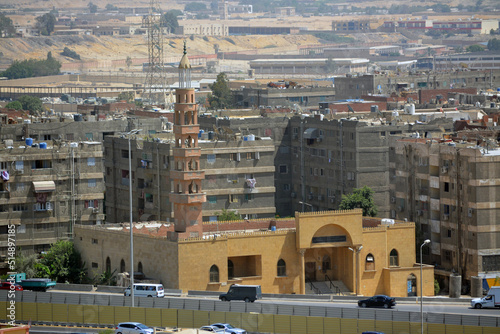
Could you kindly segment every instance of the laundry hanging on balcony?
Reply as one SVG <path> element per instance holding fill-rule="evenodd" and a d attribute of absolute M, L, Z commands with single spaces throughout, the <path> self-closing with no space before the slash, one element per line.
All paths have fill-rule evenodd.
<path fill-rule="evenodd" d="M 1 173 L 2 180 L 4 181 L 8 181 L 10 177 L 9 178 L 9 174 L 8 171 L 4 170 Z"/>
<path fill-rule="evenodd" d="M 256 182 L 256 180 L 254 179 L 246 179 L 246 182 L 249 188 L 255 188 Z"/>

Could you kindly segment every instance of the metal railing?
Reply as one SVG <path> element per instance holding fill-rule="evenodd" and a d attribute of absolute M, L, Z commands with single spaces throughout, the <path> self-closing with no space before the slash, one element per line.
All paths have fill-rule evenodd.
<path fill-rule="evenodd" d="M 310 284 L 310 287 L 312 291 L 316 294 L 321 294 L 320 289 L 314 285 L 312 281 L 308 278 L 306 278 L 306 282 Z"/>
<path fill-rule="evenodd" d="M 339 295 L 343 295 L 343 294 L 339 287 L 334 284 L 332 280 L 331 280 L 327 274 L 325 274 L 325 281 L 328 282 L 329 282 L 329 285 L 330 291 L 331 289 L 333 293 Z"/>

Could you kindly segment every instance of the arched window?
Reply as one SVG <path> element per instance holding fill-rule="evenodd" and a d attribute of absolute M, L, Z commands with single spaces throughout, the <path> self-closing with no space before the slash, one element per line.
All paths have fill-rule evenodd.
<path fill-rule="evenodd" d="M 277 264 L 277 276 L 286 276 L 286 264 L 284 260 L 282 259 L 280 259 Z"/>
<path fill-rule="evenodd" d="M 139 262 L 138 265 L 138 272 L 143 273 L 145 273 L 143 271 L 143 267 L 142 262 Z"/>
<path fill-rule="evenodd" d="M 324 271 L 332 269 L 331 268 L 331 263 L 330 256 L 328 255 L 324 255 L 323 257 L 322 264 L 322 268 Z"/>
<path fill-rule="evenodd" d="M 107 257 L 106 260 L 105 270 L 110 273 L 111 271 L 111 262 L 109 257 Z"/>
<path fill-rule="evenodd" d="M 399 266 L 398 256 L 398 252 L 394 249 L 390 251 L 390 266 Z"/>
<path fill-rule="evenodd" d="M 234 277 L 234 265 L 232 261 L 230 260 L 228 260 L 228 278 L 230 279 Z"/>
<path fill-rule="evenodd" d="M 375 270 L 375 266 L 374 257 L 370 252 L 366 257 L 365 262 L 365 270 L 367 271 L 371 270 Z"/>
<path fill-rule="evenodd" d="M 122 273 L 126 271 L 125 263 L 126 262 L 122 259 L 120 263 L 120 272 Z"/>
<path fill-rule="evenodd" d="M 216 265 L 212 265 L 210 269 L 210 281 L 211 283 L 215 283 L 219 282 L 219 270 L 217 266 Z"/>

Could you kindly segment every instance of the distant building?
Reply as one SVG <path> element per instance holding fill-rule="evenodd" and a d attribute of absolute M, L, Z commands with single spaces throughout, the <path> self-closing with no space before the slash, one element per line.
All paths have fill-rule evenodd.
<path fill-rule="evenodd" d="M 229 4 L 228 7 L 228 11 L 229 15 L 234 14 L 238 14 L 242 13 L 249 14 L 253 13 L 253 5 L 242 5 L 244 4 L 233 5 Z"/>
<path fill-rule="evenodd" d="M 368 59 L 360 58 L 338 58 L 332 59 L 320 58 L 318 59 L 258 59 L 250 61 L 250 68 L 255 70 L 255 74 L 317 74 L 319 78 L 324 75 L 330 62 L 332 62 L 331 66 L 333 71 L 336 73 L 352 73 L 350 72 L 362 73 L 366 72 L 369 61 Z"/>
<path fill-rule="evenodd" d="M 367 32 L 371 30 L 371 21 L 369 20 L 350 20 L 348 21 L 333 21 L 332 24 L 332 30 L 336 32 Z"/>
<path fill-rule="evenodd" d="M 275 7 L 274 9 L 274 13 L 280 16 L 294 16 L 295 14 L 295 7 Z"/>
<path fill-rule="evenodd" d="M 229 27 L 224 24 L 184 24 L 180 23 L 182 24 L 176 29 L 175 33 L 181 35 L 192 35 L 213 36 L 229 36 Z"/>
<path fill-rule="evenodd" d="M 500 176 L 500 151 L 497 144 L 498 131 L 490 131 L 479 127 L 472 131 L 459 131 L 453 139 L 449 137 L 445 140 L 426 138 L 391 138 L 389 154 L 390 168 L 391 216 L 397 219 L 403 217 L 415 222 L 420 240 L 430 239 L 431 243 L 424 253 L 424 261 L 435 266 L 435 275 L 447 286 L 450 275 L 459 274 L 465 282 L 470 282 L 471 277 L 478 276 L 485 280 L 493 280 L 500 275 L 500 246 L 497 241 L 500 237 L 500 233 L 497 228 L 500 209 L 497 204 L 500 193 L 500 185 L 496 181 Z"/>
<path fill-rule="evenodd" d="M 489 19 L 485 20 L 477 19 L 469 19 L 467 20 L 452 20 L 448 21 L 434 20 L 410 20 L 388 21 L 384 22 L 382 29 L 388 31 L 395 31 L 398 29 L 421 30 L 429 30 L 442 31 L 456 33 L 479 34 L 489 34 L 492 29 L 495 30 L 499 29 L 499 19 Z"/>
<path fill-rule="evenodd" d="M 217 221 L 217 213 L 221 213 L 223 209 L 233 210 L 244 216 L 251 218 L 273 218 L 276 211 L 274 204 L 274 163 L 273 159 L 274 147 L 272 140 L 267 139 L 248 141 L 243 138 L 227 141 L 220 138 L 216 142 L 213 133 L 204 133 L 204 141 L 200 138 L 198 142 L 201 152 L 199 164 L 205 175 L 200 184 L 207 199 L 202 206 L 202 221 Z M 172 175 L 176 173 L 173 158 L 174 145 L 167 140 L 159 140 L 147 141 L 132 139 L 133 221 L 173 221 L 174 215 L 168 195 L 172 190 Z M 128 166 L 128 140 L 115 137 L 106 137 L 105 143 L 106 191 L 107 222 L 118 223 L 129 220 L 129 205 L 123 205 L 123 198 L 128 196 L 128 185 L 130 172 Z"/>
<path fill-rule="evenodd" d="M 16 226 L 16 246 L 22 253 L 38 253 L 49 250 L 51 244 L 61 240 L 72 240 L 75 224 L 94 225 L 103 223 L 105 219 L 103 210 L 104 188 L 104 179 L 102 163 L 102 146 L 100 142 L 36 141 L 28 137 L 23 145 L 5 139 L 0 151 L 0 168 L 1 172 L 0 191 L 0 209 L 1 225 L 0 255 L 5 256 L 8 248 L 7 225 Z"/>

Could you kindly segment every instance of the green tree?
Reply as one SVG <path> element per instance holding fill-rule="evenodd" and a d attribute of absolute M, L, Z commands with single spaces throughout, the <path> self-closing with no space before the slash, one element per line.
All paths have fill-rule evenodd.
<path fill-rule="evenodd" d="M 363 216 L 370 216 L 374 217 L 378 212 L 378 208 L 374 205 L 373 195 L 374 191 L 370 188 L 366 186 L 362 188 L 353 189 L 352 194 L 346 195 L 342 195 L 342 199 L 338 209 L 344 210 L 348 210 L 357 208 L 361 208 L 363 211 Z"/>
<path fill-rule="evenodd" d="M 22 109 L 25 110 L 29 111 L 31 115 L 37 115 L 43 110 L 43 106 L 42 102 L 39 98 L 34 96 L 24 95 L 25 96 L 21 96 L 18 100 L 21 104 L 22 105 Z"/>
<path fill-rule="evenodd" d="M 130 69 L 130 67 L 132 64 L 132 60 L 130 56 L 127 56 L 125 62 L 128 69 Z"/>
<path fill-rule="evenodd" d="M 126 91 L 119 93 L 119 95 L 117 96 L 117 100 L 122 101 L 127 101 L 128 103 L 132 103 L 134 100 L 134 93 L 130 91 Z"/>
<path fill-rule="evenodd" d="M 2 13 L 0 13 L 0 38 L 7 37 L 13 37 L 15 34 L 15 28 L 11 19 L 7 17 Z"/>
<path fill-rule="evenodd" d="M 488 50 L 492 51 L 496 51 L 500 50 L 500 40 L 496 38 L 494 38 L 489 40 L 487 46 Z"/>
<path fill-rule="evenodd" d="M 72 50 L 67 47 L 66 46 L 61 54 L 61 55 L 78 60 L 80 60 L 81 59 L 79 54 Z"/>
<path fill-rule="evenodd" d="M 48 36 L 54 31 L 54 27 L 56 22 L 56 17 L 51 13 L 47 13 L 43 15 L 36 18 L 36 22 L 35 27 L 40 30 L 41 35 Z"/>
<path fill-rule="evenodd" d="M 61 63 L 51 56 L 51 52 L 48 52 L 47 59 L 43 60 L 38 60 L 32 59 L 21 61 L 15 61 L 10 65 L 8 69 L 0 73 L 0 75 L 8 78 L 9 79 L 13 79 L 53 75 L 57 75 L 60 73 Z"/>
<path fill-rule="evenodd" d="M 39 262 L 38 255 L 36 254 L 25 255 L 21 252 L 18 252 L 18 255 L 16 256 L 15 265 L 16 272 L 21 273 L 25 273 L 27 278 L 33 278 L 38 277 L 37 266 Z"/>
<path fill-rule="evenodd" d="M 484 51 L 484 46 L 476 44 L 472 45 L 471 45 L 466 48 L 466 51 L 469 52 L 479 52 Z"/>
<path fill-rule="evenodd" d="M 106 8 L 106 10 L 110 11 L 114 11 L 119 9 L 114 5 L 108 3 L 105 8 Z"/>
<path fill-rule="evenodd" d="M 97 5 L 96 5 L 91 2 L 89 2 L 87 6 L 89 10 L 90 13 L 96 13 L 98 9 Z"/>
<path fill-rule="evenodd" d="M 188 12 L 192 12 L 203 11 L 207 10 L 207 8 L 205 4 L 200 2 L 191 2 L 187 4 L 186 3 L 184 10 Z"/>
<path fill-rule="evenodd" d="M 168 27 L 168 28 L 171 33 L 175 33 L 176 28 L 180 27 L 179 26 L 177 18 L 178 15 L 179 17 L 179 11 L 181 14 L 183 13 L 178 10 L 170 10 L 165 13 L 163 17 L 163 26 Z"/>
<path fill-rule="evenodd" d="M 229 108 L 233 106 L 233 98 L 232 93 L 229 87 L 228 80 L 226 73 L 222 72 L 217 75 L 216 82 L 209 85 L 211 92 L 208 96 L 208 101 L 211 109 L 224 109 Z"/>
<path fill-rule="evenodd" d="M 11 102 L 10 102 L 4 107 L 8 109 L 22 110 L 22 104 L 18 101 L 13 101 Z"/>
<path fill-rule="evenodd" d="M 75 248 L 73 242 L 61 240 L 52 245 L 48 252 L 43 257 L 40 262 L 44 266 L 47 268 L 51 279 L 61 283 L 69 282 L 70 283 L 80 283 L 85 275 L 86 272 L 79 253 Z"/>
<path fill-rule="evenodd" d="M 241 216 L 234 211 L 230 211 L 225 209 L 222 209 L 222 212 L 216 212 L 217 220 L 220 221 L 227 221 L 240 220 L 241 218 Z"/>

